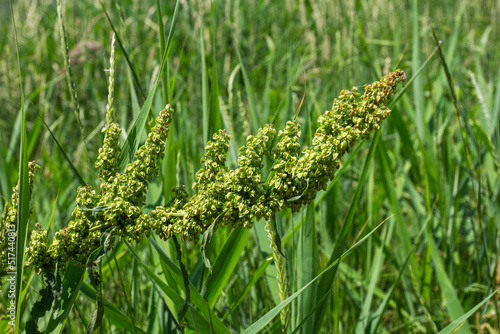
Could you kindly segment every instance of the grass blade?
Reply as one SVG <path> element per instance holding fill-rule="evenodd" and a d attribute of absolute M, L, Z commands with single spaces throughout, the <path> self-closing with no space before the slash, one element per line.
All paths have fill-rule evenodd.
<path fill-rule="evenodd" d="M 174 141 L 174 127 L 169 132 L 166 146 L 165 155 L 163 163 L 163 191 L 164 199 L 165 203 L 167 203 L 172 194 L 172 189 L 176 186 L 177 182 L 176 176 L 177 164 L 177 156 L 179 149 L 178 145 Z"/>
<path fill-rule="evenodd" d="M 113 30 L 114 33 L 116 37 L 116 39 L 125 58 L 129 68 L 133 76 L 135 84 L 136 84 L 139 89 L 140 92 L 143 99 L 146 100 L 146 96 L 142 87 L 139 80 L 135 70 L 129 58 L 128 53 L 125 49 L 125 48 L 108 14 L 105 8 L 103 3 L 101 1 L 101 5 L 112 30 Z"/>
<path fill-rule="evenodd" d="M 108 299 L 103 298 L 104 312 L 107 319 L 119 328 L 132 332 L 143 333 L 147 333 L 139 328 L 133 325 L 132 321 L 121 311 L 117 307 L 107 300 Z M 81 287 L 81 293 L 88 298 L 93 302 L 95 302 L 97 296 L 95 291 L 90 284 L 84 282 Z"/>
<path fill-rule="evenodd" d="M 185 299 L 177 293 L 177 291 L 171 287 L 155 273 L 148 267 L 132 249 L 128 243 L 127 246 L 130 251 L 136 259 L 137 261 L 143 268 L 147 273 L 149 277 L 160 289 L 164 294 L 164 296 L 170 299 L 176 305 L 182 305 L 185 303 Z M 208 324 L 208 321 L 196 310 L 193 311 L 195 316 L 193 320 L 198 323 L 203 323 Z"/>
<path fill-rule="evenodd" d="M 427 241 L 431 247 L 431 255 L 435 270 L 438 284 L 446 302 L 446 307 L 453 322 L 461 318 L 464 314 L 463 308 L 459 300 L 452 282 L 445 269 L 442 258 L 429 230 L 427 230 Z M 462 327 L 456 333 L 464 333 L 468 334 L 472 333 L 466 320 L 467 316 L 463 321 Z"/>
<path fill-rule="evenodd" d="M 24 109 L 23 110 L 22 125 L 20 147 L 19 174 L 19 192 L 18 211 L 16 248 L 16 309 L 17 313 L 15 330 L 18 331 L 19 326 L 19 322 L 21 318 L 21 310 L 19 297 L 23 284 L 23 280 L 25 248 L 27 236 L 28 222 L 30 211 L 30 195 L 28 171 L 28 163 L 26 139 L 26 123 Z"/>
<path fill-rule="evenodd" d="M 219 254 L 213 266 L 213 274 L 208 278 L 206 287 L 208 293 L 207 300 L 210 307 L 214 306 L 221 294 L 223 289 L 226 285 L 234 270 L 238 262 L 239 257 L 244 249 L 248 239 L 249 229 L 245 228 L 237 227 L 231 233 Z"/>
<path fill-rule="evenodd" d="M 336 242 L 335 248 L 329 258 L 330 262 L 339 257 L 346 246 L 347 238 L 353 227 L 354 217 L 357 210 L 362 191 L 368 172 L 371 161 L 375 154 L 378 143 L 380 139 L 380 132 L 376 132 L 374 136 L 366 159 L 364 164 L 363 169 L 356 192 L 352 201 L 344 224 L 343 224 Z M 316 299 L 319 300 L 329 291 L 334 281 L 338 268 L 333 268 L 333 269 L 325 274 L 318 284 L 318 289 Z M 320 308 L 314 319 L 314 332 L 319 330 L 324 319 L 325 312 L 325 308 Z M 342 171 L 340 170 L 338 174 Z"/>
<path fill-rule="evenodd" d="M 288 305 L 300 295 L 311 285 L 315 282 L 335 266 L 341 261 L 347 257 L 362 244 L 379 228 L 384 224 L 386 220 L 385 220 L 377 226 L 364 237 L 352 246 L 346 251 L 338 258 L 330 264 L 318 275 L 308 283 L 296 292 L 289 297 L 284 301 L 279 304 L 256 321 L 250 326 L 241 333 L 243 334 L 254 334 L 259 332 L 277 316 L 281 311 L 284 308 Z"/>
<path fill-rule="evenodd" d="M 210 126 L 211 132 L 215 133 L 217 131 L 222 128 L 222 118 L 219 101 L 219 87 L 217 69 L 217 57 L 216 52 L 217 48 L 215 47 L 216 43 L 215 35 L 216 27 L 215 3 L 211 4 L 213 18 L 212 23 L 212 57 L 213 61 L 212 70 L 211 91 L 210 102 Z"/>
<path fill-rule="evenodd" d="M 151 88 L 138 116 L 135 121 L 133 126 L 129 132 L 126 140 L 123 145 L 120 160 L 120 165 L 119 169 L 123 171 L 128 163 L 133 160 L 133 156 L 138 147 L 140 138 L 141 138 L 149 111 L 151 108 L 155 94 L 159 84 L 161 75 L 163 73 L 168 56 L 173 32 L 177 18 L 179 3 L 180 0 L 177 0 L 167 42 L 166 47 L 161 60 L 161 68 L 156 77 L 153 87 Z"/>
<path fill-rule="evenodd" d="M 389 289 L 385 297 L 377 309 L 371 317 L 369 326 L 367 328 L 371 334 L 377 333 L 377 329 L 379 325 L 382 320 L 382 316 L 387 308 L 396 288 L 399 283 L 406 268 L 410 258 L 410 253 L 406 258 L 403 264 L 400 269 L 397 277 L 393 284 Z"/>
<path fill-rule="evenodd" d="M 11 189 L 9 183 L 9 171 L 12 170 L 7 164 L 1 151 L 0 156 L 0 196 L 4 197 L 0 199 L 0 206 L 3 206 L 4 202 L 3 198 L 10 198 L 11 193 Z"/>
<path fill-rule="evenodd" d="M 385 256 L 384 255 L 384 249 L 390 241 L 392 236 L 392 227 L 390 231 L 386 230 L 385 235 L 383 241 L 380 246 L 377 250 L 375 255 L 371 262 L 372 264 L 371 271 L 369 275 L 370 278 L 361 312 L 359 316 L 357 325 L 356 326 L 355 332 L 360 334 L 368 332 L 370 317 L 370 310 L 374 294 L 374 291 L 381 274 Z"/>
<path fill-rule="evenodd" d="M 210 116 L 209 111 L 209 96 L 208 89 L 209 89 L 207 68 L 206 63 L 205 47 L 204 42 L 204 26 L 203 19 L 200 15 L 199 46 L 201 63 L 201 77 L 202 99 L 202 104 L 203 126 L 203 140 L 205 143 L 208 142 L 210 134 L 209 129 Z"/>
<path fill-rule="evenodd" d="M 23 278 L 26 240 L 27 236 L 28 221 L 30 213 L 30 192 L 28 170 L 27 142 L 25 106 L 24 96 L 24 92 L 22 84 L 22 78 L 20 58 L 16 24 L 12 7 L 12 2 L 9 0 L 10 9 L 14 31 L 15 42 L 19 81 L 19 86 L 21 98 L 21 110 L 22 114 L 20 128 L 21 135 L 19 144 L 20 146 L 20 154 L 18 172 L 18 198 L 16 236 L 15 253 L 16 268 L 15 277 L 15 306 L 16 314 L 14 332 L 19 333 L 20 327 L 22 304 L 23 300 L 20 300 L 20 296 L 23 289 Z"/>
<path fill-rule="evenodd" d="M 61 45 L 67 82 L 71 98 L 73 104 L 75 117 L 77 121 L 79 127 L 81 140 L 82 140 L 87 160 L 88 166 L 92 166 L 90 161 L 90 157 L 87 145 L 86 140 L 84 127 L 80 118 L 80 105 L 76 90 L 76 85 L 74 80 L 73 73 L 71 67 L 71 63 L 65 25 L 64 24 L 61 1 L 60 0 L 56 0 L 57 14 L 59 25 L 60 43 Z M 94 184 L 94 179 L 92 179 L 92 180 Z"/>
<path fill-rule="evenodd" d="M 302 287 L 312 280 L 318 272 L 320 249 L 319 251 L 317 236 L 315 210 L 311 204 L 305 211 L 306 213 L 305 222 L 302 224 L 301 229 L 300 238 L 297 251 L 296 265 L 297 269 L 297 286 Z M 308 311 L 316 304 L 317 294 L 317 286 L 312 286 L 311 288 L 306 290 L 303 294 L 299 296 L 297 304 L 299 309 L 297 311 L 300 315 L 297 320 L 300 320 L 304 319 Z M 312 333 L 314 324 L 311 319 L 304 324 L 304 331 L 307 333 Z"/>
<path fill-rule="evenodd" d="M 481 306 L 482 306 L 492 297 L 500 291 L 500 289 L 497 289 L 466 313 L 459 317 L 438 333 L 439 334 L 444 334 L 457 333 L 460 327 L 466 324 L 466 320 L 479 310 Z"/>
<path fill-rule="evenodd" d="M 247 95 L 250 111 L 250 116 L 251 132 L 256 133 L 260 126 L 259 117 L 257 110 L 254 96 L 252 87 L 245 68 L 239 49 L 238 43 L 235 41 L 235 49 L 241 66 L 241 70 L 244 81 L 245 88 Z"/>
<path fill-rule="evenodd" d="M 53 133 L 48 125 L 42 117 L 40 113 L 37 114 L 48 131 L 54 141 L 63 155 L 65 159 L 68 163 L 71 169 L 80 182 L 80 185 L 84 186 L 87 184 L 79 173 L 66 153 Z"/>
<path fill-rule="evenodd" d="M 62 330 L 75 301 L 81 288 L 85 272 L 81 267 L 69 264 L 63 279 L 62 280 L 62 287 L 61 306 L 57 313 L 53 313 L 46 328 L 45 333 L 50 333 L 54 332 L 60 333 Z"/>
<path fill-rule="evenodd" d="M 220 319 L 216 316 L 212 309 L 207 309 L 207 303 L 203 297 L 199 293 L 195 286 L 190 282 L 191 301 L 200 311 L 206 319 L 210 318 L 213 324 L 214 329 L 216 333 L 229 333 L 229 331 L 224 325 Z M 155 240 L 150 237 L 148 240 L 153 245 L 159 256 L 161 262 L 165 265 L 169 272 L 175 280 L 178 286 L 183 288 L 184 284 L 182 275 L 181 271 L 177 265 L 172 261 L 158 244 Z"/>
<path fill-rule="evenodd" d="M 271 256 L 263 262 L 257 270 L 252 276 L 251 280 L 247 285 L 236 301 L 232 303 L 230 307 L 233 312 L 236 308 L 243 300 L 248 294 L 249 293 L 251 288 L 256 284 L 258 280 L 265 272 L 267 268 L 271 263 L 273 261 Z"/>
<path fill-rule="evenodd" d="M 161 6 L 161 2 L 158 0 L 156 0 L 156 5 L 158 21 L 159 32 L 160 42 L 160 51 L 162 55 L 165 51 L 166 47 L 165 40 L 164 26 L 163 21 L 163 16 Z M 163 78 L 163 104 L 167 104 L 169 101 L 168 97 L 169 87 L 169 68 L 167 63 L 167 68 L 162 72 Z"/>
<path fill-rule="evenodd" d="M 418 273 L 419 267 L 412 252 L 411 255 L 410 253 L 412 243 L 411 243 L 407 226 L 403 216 L 401 204 L 398 199 L 402 196 L 395 188 L 394 183 L 395 178 L 389 165 L 389 159 L 387 155 L 387 149 L 383 141 L 378 145 L 377 152 L 377 156 L 382 173 L 384 185 L 386 190 L 386 193 L 389 198 L 390 203 L 396 219 L 396 231 L 400 240 L 401 246 L 403 249 L 404 254 L 410 254 L 410 263 L 413 269 Z"/>
<path fill-rule="evenodd" d="M 413 85 L 413 98 L 415 103 L 416 117 L 416 124 L 417 132 L 422 141 L 431 136 L 426 136 L 427 132 L 423 129 L 426 127 L 424 108 L 424 86 L 422 76 L 413 76 L 415 77 Z M 413 41 L 412 68 L 414 73 L 418 72 L 418 69 L 421 65 L 421 48 L 420 25 L 421 23 L 419 17 L 418 0 L 413 0 L 412 3 L 413 31 Z"/>

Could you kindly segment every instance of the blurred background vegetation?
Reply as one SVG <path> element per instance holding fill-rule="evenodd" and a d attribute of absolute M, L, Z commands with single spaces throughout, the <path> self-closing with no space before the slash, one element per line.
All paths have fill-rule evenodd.
<path fill-rule="evenodd" d="M 361 178 L 371 143 L 364 144 L 339 178 L 315 207 L 295 215 L 282 211 L 278 220 L 287 255 L 288 273 L 292 293 L 316 276 L 331 260 L 343 225 L 348 224 L 346 248 L 390 215 L 395 215 L 371 238 L 340 264 L 333 281 L 317 283 L 292 304 L 292 328 L 296 327 L 319 300 L 319 291 L 329 291 L 325 304 L 302 327 L 303 333 L 364 332 L 437 332 L 481 301 L 500 286 L 499 250 L 500 204 L 499 162 L 500 72 L 500 3 L 496 1 L 330 1 L 315 0 L 285 1 L 212 1 L 193 2 L 181 0 L 166 67 L 151 110 L 156 114 L 169 102 L 176 110 L 168 157 L 160 176 L 152 182 L 148 198 L 148 209 L 166 202 L 169 188 L 182 183 L 190 189 L 204 153 L 204 144 L 218 128 L 227 128 L 237 149 L 261 125 L 273 122 L 278 130 L 293 118 L 304 93 L 306 98 L 298 118 L 303 127 L 303 146 L 309 146 L 319 115 L 329 108 L 340 91 L 372 82 L 400 67 L 412 80 L 383 127 L 373 160 L 366 166 L 366 178 Z M 103 137 L 110 49 L 112 30 L 103 9 L 108 13 L 132 65 L 131 69 L 118 45 L 115 91 L 116 119 L 126 131 L 133 123 L 161 65 L 161 44 L 167 36 L 175 5 L 175 1 L 86 1 L 62 2 L 71 63 L 86 140 L 83 144 L 65 76 L 55 1 L 15 1 L 12 5 L 18 33 L 22 81 L 26 102 L 29 158 L 43 166 L 35 182 L 32 204 L 33 220 L 45 227 L 52 221 L 49 237 L 69 222 L 79 182 L 41 119 L 45 121 L 85 181 L 93 185 L 96 179 L 94 165 Z M 234 333 L 243 330 L 279 303 L 272 264 L 240 302 L 235 303 L 270 252 L 262 221 L 254 226 L 238 264 L 214 310 Z M 21 97 L 12 20 L 7 0 L 0 1 L 0 186 L 2 207 L 17 181 Z M 167 307 L 180 308 L 168 301 L 155 308 L 151 304 L 160 299 L 150 280 L 126 248 L 120 248 L 117 265 L 110 259 L 110 270 L 104 274 L 105 298 L 128 315 L 121 299 L 125 290 L 136 314 L 134 320 L 139 328 L 169 332 Z M 499 301 L 496 295 L 475 312 L 461 331 L 492 333 L 499 331 Z M 207 276 L 197 243 L 183 243 L 183 256 L 194 285 L 201 288 Z M 70 330 L 85 331 L 94 305 L 81 295 L 70 317 Z M 161 272 L 147 240 L 133 247 L 143 263 Z M 211 258 L 215 260 L 231 230 L 219 229 L 211 243 Z M 41 280 L 34 277 L 26 308 L 34 303 Z M 369 325 L 382 304 L 386 304 L 377 329 Z M 265 330 L 276 333 L 279 317 Z M 230 152 L 229 163 L 234 169 L 236 156 Z M 437 51 L 432 28 L 442 47 Z M 2 291 L 0 311 L 8 297 Z M 170 257 L 175 258 L 175 249 L 168 243 Z M 108 320 L 103 327 L 117 326 Z"/>

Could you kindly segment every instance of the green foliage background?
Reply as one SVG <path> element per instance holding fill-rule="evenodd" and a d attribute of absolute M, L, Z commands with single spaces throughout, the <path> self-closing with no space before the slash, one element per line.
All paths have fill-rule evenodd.
<path fill-rule="evenodd" d="M 167 64 L 151 110 L 156 114 L 169 102 L 176 112 L 160 176 L 151 183 L 146 209 L 166 202 L 174 185 L 192 185 L 206 142 L 218 128 L 226 128 L 233 138 L 228 162 L 234 167 L 238 147 L 264 123 L 274 123 L 278 130 L 293 117 L 305 92 L 305 99 L 298 118 L 303 130 L 302 146 L 310 145 L 318 116 L 331 106 L 339 91 L 372 82 L 400 67 L 413 79 L 382 128 L 377 143 L 367 142 L 345 159 L 343 173 L 326 192 L 319 195 L 316 205 L 293 215 L 285 211 L 279 215 L 278 228 L 283 240 L 291 294 L 309 282 L 336 258 L 335 246 L 345 250 L 389 216 L 395 215 L 339 265 L 336 275 L 313 284 L 291 304 L 291 328 L 305 333 L 400 332 L 425 333 L 439 331 L 479 303 L 500 286 L 498 227 L 500 223 L 499 149 L 500 85 L 500 4 L 493 1 L 354 1 L 231 1 L 197 2 L 181 1 Z M 69 222 L 79 181 L 39 117 L 44 119 L 84 180 L 92 185 L 97 180 L 93 166 L 103 139 L 109 58 L 112 31 L 102 8 L 108 12 L 134 69 L 128 67 L 123 51 L 117 48 L 115 95 L 116 119 L 124 129 L 130 129 L 160 68 L 161 50 L 173 16 L 175 1 L 157 3 L 127 0 L 101 3 L 94 1 L 63 2 L 63 10 L 86 145 L 82 141 L 65 78 L 55 1 L 18 1 L 13 3 L 19 43 L 22 82 L 26 99 L 27 157 L 42 165 L 34 185 L 30 229 L 37 220 L 45 229 L 50 224 L 49 238 Z M 144 268 L 150 269 L 182 296 L 183 287 L 168 275 L 160 254 L 146 238 L 130 248 L 119 242 L 103 261 L 103 297 L 131 322 L 146 332 L 168 332 L 175 329 L 174 316 L 181 306 L 161 290 Z M 274 265 L 267 260 L 271 252 L 262 221 L 251 230 L 234 268 L 223 263 L 231 230 L 222 228 L 215 233 L 207 253 L 219 272 L 231 271 L 222 293 L 210 306 L 231 332 L 243 331 L 279 303 Z M 17 181 L 21 127 L 21 103 L 13 27 L 8 2 L 0 2 L 0 142 L 0 203 L 3 207 Z M 476 310 L 460 332 L 494 332 L 499 330 L 499 304 L 496 295 Z M 182 243 L 183 256 L 192 284 L 202 292 L 209 274 L 203 265 L 198 243 Z M 93 310 L 92 292 L 87 289 L 78 298 L 66 324 L 66 332 L 85 332 Z M 26 321 L 44 282 L 27 269 L 24 282 L 29 286 L 22 323 Z M 106 312 L 103 330 L 123 331 Z M 159 243 L 167 256 L 176 259 L 175 246 L 170 243 Z M 9 300 L 4 289 L 0 295 L 0 318 Z M 264 331 L 278 333 L 280 322 L 277 316 Z M 441 44 L 442 58 L 437 50 L 432 28 Z M 8 331 L 7 321 L 0 321 L 1 333 Z M 314 309 L 325 295 L 325 303 Z M 193 331 L 191 320 L 185 331 Z"/>

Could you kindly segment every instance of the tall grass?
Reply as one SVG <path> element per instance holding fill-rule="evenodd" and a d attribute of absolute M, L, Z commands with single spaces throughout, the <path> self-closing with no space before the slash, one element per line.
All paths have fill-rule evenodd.
<path fill-rule="evenodd" d="M 264 123 L 274 123 L 277 130 L 294 117 L 304 94 L 305 98 L 297 119 L 303 126 L 302 146 L 310 145 L 318 117 L 342 90 L 372 82 L 392 69 L 403 68 L 411 80 L 393 103 L 391 117 L 370 141 L 360 144 L 345 158 L 336 178 L 311 206 L 294 215 L 285 210 L 276 217 L 277 230 L 281 238 L 290 298 L 281 304 L 275 266 L 264 222 L 257 222 L 251 230 L 217 229 L 205 251 L 213 273 L 205 267 L 199 243 L 181 242 L 182 260 L 189 274 L 190 308 L 183 321 L 177 315 L 187 296 L 174 242 L 144 238 L 138 245 L 117 242 L 102 262 L 104 319 L 100 331 L 134 332 L 262 332 L 275 333 L 281 331 L 280 310 L 289 306 L 289 332 L 314 333 L 449 332 L 461 324 L 460 333 L 499 331 L 498 287 L 500 190 L 499 185 L 500 52 L 499 3 L 491 1 L 393 2 L 384 0 L 347 2 L 317 1 L 284 1 L 281 5 L 259 1 L 178 2 L 177 16 L 174 2 L 124 0 L 101 5 L 87 1 L 61 3 L 79 110 L 81 130 L 65 77 L 65 68 L 57 21 L 57 6 L 52 2 L 19 0 L 12 5 L 17 28 L 21 77 L 16 69 L 15 32 L 7 11 L 0 5 L 0 53 L 0 106 L 0 205 L 4 205 L 28 159 L 37 161 L 43 168 L 35 180 L 28 230 L 32 230 L 36 221 L 49 230 L 49 238 L 69 222 L 78 185 L 96 180 L 93 165 L 104 136 L 100 131 L 106 122 L 108 62 L 113 26 L 117 36 L 114 99 L 115 118 L 122 127 L 131 152 L 142 143 L 155 115 L 168 102 L 176 111 L 159 177 L 150 183 L 146 211 L 166 202 L 174 185 L 192 185 L 207 138 L 222 127 L 232 135 L 228 165 L 236 166 L 237 148 Z M 66 297 L 55 321 L 47 314 L 38 327 L 67 332 L 85 332 L 95 308 L 96 294 L 81 269 L 69 267 L 62 284 L 80 293 Z M 20 310 L 20 322 L 23 329 L 45 282 L 25 268 L 23 286 L 29 286 Z M 0 318 L 9 300 L 3 288 L 0 294 Z M 10 327 L 0 319 L 0 333 L 7 333 Z M 355 244 L 348 257 L 341 256 Z"/>

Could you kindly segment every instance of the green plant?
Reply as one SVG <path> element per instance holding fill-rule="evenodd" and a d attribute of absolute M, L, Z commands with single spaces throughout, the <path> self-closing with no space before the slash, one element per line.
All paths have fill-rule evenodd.
<path fill-rule="evenodd" d="M 312 147 L 302 150 L 298 141 L 301 134 L 300 125 L 294 121 L 289 121 L 284 129 L 278 133 L 279 140 L 272 151 L 274 163 L 267 180 L 261 180 L 264 157 L 269 154 L 276 131 L 272 125 L 266 125 L 258 131 L 257 136 L 248 136 L 245 146 L 241 147 L 238 161 L 239 167 L 231 170 L 225 164 L 229 146 L 229 136 L 224 129 L 216 133 L 206 145 L 206 153 L 202 161 L 206 168 L 198 171 L 194 187 L 199 190 L 190 199 L 182 186 L 174 189 L 175 194 L 167 205 L 156 208 L 150 212 L 143 212 L 148 188 L 148 180 L 158 173 L 158 162 L 163 153 L 174 111 L 169 104 L 160 113 L 145 143 L 135 154 L 135 159 L 120 172 L 120 126 L 112 121 L 112 97 L 108 105 L 106 125 L 103 129 L 105 138 L 96 163 L 101 184 L 98 192 L 89 185 L 78 188 L 75 206 L 70 223 L 55 234 L 50 243 L 47 239 L 47 232 L 39 227 L 32 231 L 29 246 L 26 251 L 26 264 L 45 276 L 50 285 L 55 289 L 54 282 L 70 260 L 88 270 L 94 287 L 98 289 L 100 277 L 95 268 L 114 235 L 129 241 L 139 241 L 144 233 L 147 237 L 153 233 L 165 240 L 178 233 L 184 239 L 194 239 L 210 230 L 211 234 L 221 225 L 239 226 L 251 228 L 254 220 L 264 219 L 270 223 L 278 211 L 289 208 L 294 212 L 313 201 L 318 191 L 324 190 L 338 168 L 340 160 L 358 141 L 369 137 L 370 133 L 379 128 L 382 122 L 391 112 L 385 105 L 396 94 L 396 85 L 406 79 L 405 72 L 398 70 L 388 74 L 379 81 L 365 86 L 364 94 L 359 97 L 356 86 L 351 90 L 343 90 L 335 101 L 331 110 L 325 112 L 319 119 L 319 126 L 314 136 Z M 286 281 L 280 259 L 280 240 L 273 226 L 269 223 L 268 228 L 276 262 L 279 268 L 280 297 L 283 302 L 287 296 Z M 5 212 L 2 233 L 9 233 L 7 227 L 15 217 L 15 190 L 12 203 Z M 6 253 L 2 251 L 1 264 L 7 263 Z M 286 328 L 286 310 L 284 310 L 283 327 Z M 110 80 L 110 96 L 112 96 L 112 80 Z"/>
<path fill-rule="evenodd" d="M 117 61 L 114 119 L 122 128 L 122 146 L 121 172 L 154 124 L 154 117 L 168 102 L 175 110 L 164 155 L 159 163 L 159 176 L 150 181 L 143 213 L 168 203 L 173 186 L 193 184 L 208 139 L 223 127 L 231 137 L 226 163 L 230 170 L 237 167 L 238 148 L 265 123 L 273 123 L 277 134 L 292 119 L 306 86 L 306 94 L 296 120 L 302 126 L 301 147 L 311 147 L 317 119 L 342 88 L 369 82 L 394 68 L 404 68 L 410 79 L 388 105 L 393 113 L 369 141 L 360 142 L 345 156 L 333 180 L 316 197 L 313 203 L 292 215 L 290 209 L 279 211 L 271 222 L 256 221 L 252 229 L 220 225 L 205 248 L 194 242 L 179 243 L 190 284 L 186 292 L 173 238 L 163 241 L 154 235 L 135 244 L 111 239 L 110 250 L 96 267 L 102 275 L 103 332 L 156 333 L 177 331 L 185 334 L 209 332 L 212 322 L 215 333 L 279 333 L 282 305 L 287 304 L 289 333 L 424 333 L 455 330 L 462 333 L 499 332 L 500 299 L 494 294 L 498 285 L 500 191 L 498 161 L 500 142 L 500 48 L 490 47 L 499 44 L 498 3 L 465 1 L 295 1 L 218 1 L 204 2 L 174 1 L 111 1 L 99 6 L 94 1 L 61 2 L 67 39 L 61 40 L 56 2 L 19 0 L 12 3 L 19 44 L 19 74 L 8 1 L 0 2 L 0 87 L 0 194 L 1 208 L 9 199 L 19 176 L 19 237 L 26 241 L 26 231 L 39 230 L 34 221 L 48 231 L 48 241 L 71 220 L 78 186 L 89 184 L 98 192 L 100 183 L 94 165 L 104 138 L 107 85 L 110 32 L 116 31 Z M 98 300 L 84 269 L 68 264 L 62 279 L 61 299 L 37 325 L 47 332 L 85 332 Z M 22 332 L 49 284 L 30 267 L 18 275 L 19 299 L 18 331 Z M 11 301 L 8 281 L 0 289 L 0 333 L 11 333 L 13 329 L 5 316 Z M 64 53 L 67 47 L 80 111 L 77 117 L 65 74 Z M 274 261 L 266 231 L 280 235 L 283 267 Z M 29 208 L 28 157 L 42 166 L 36 176 Z M 282 267 L 288 298 L 281 304 L 277 275 Z M 272 153 L 263 160 L 263 182 L 274 162 Z M 181 323 L 177 314 L 190 292 L 189 310 Z M 24 265 L 24 247 L 18 247 L 18 274 Z M 204 267 L 203 251 L 211 262 L 212 272 Z M 83 126 L 88 152 L 81 137 L 78 116 Z M 354 244 L 357 250 L 346 257 L 342 256 Z M 365 242 L 363 236 L 376 229 Z M 156 72 L 161 78 L 156 90 Z"/>
<path fill-rule="evenodd" d="M 19 185 L 16 185 L 13 190 L 10 203 L 6 203 L 1 217 L 0 226 L 0 277 L 5 276 L 7 272 L 16 272 L 15 263 L 15 259 L 16 237 L 17 233 L 16 229 L 18 216 L 18 201 Z M 29 162 L 29 186 L 30 198 L 32 193 L 34 179 L 36 170 L 40 168 L 35 162 Z M 36 237 L 32 242 L 36 245 Z M 42 250 L 44 246 L 40 245 Z M 40 249 L 37 245 L 36 249 Z"/>

